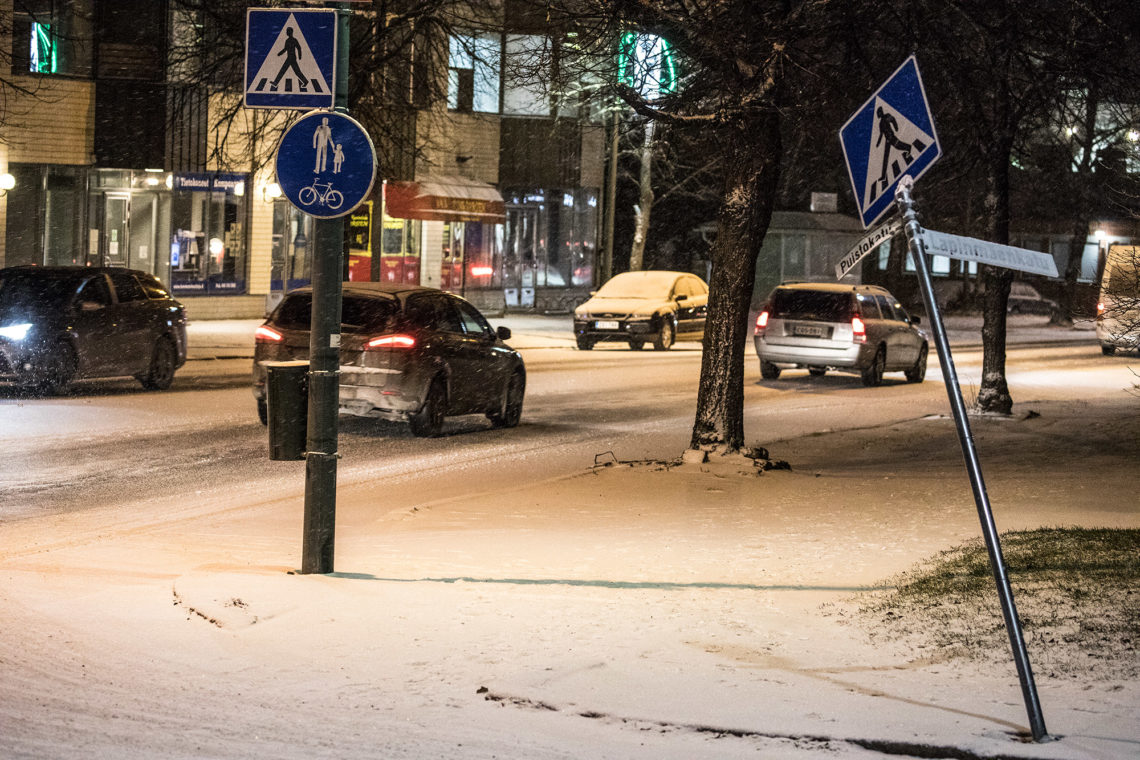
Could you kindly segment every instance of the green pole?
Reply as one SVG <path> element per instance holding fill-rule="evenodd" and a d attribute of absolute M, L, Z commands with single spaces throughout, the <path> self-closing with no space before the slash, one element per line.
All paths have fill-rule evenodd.
<path fill-rule="evenodd" d="M 339 357 L 341 310 L 341 289 L 344 225 L 343 217 L 315 220 L 312 284 L 313 289 L 310 346 L 309 395 L 307 427 L 305 501 L 301 574 L 325 574 L 333 572 L 338 448 Z M 350 13 L 344 3 L 336 3 L 338 17 L 335 83 L 335 110 L 347 112 L 348 96 L 349 24 Z"/>

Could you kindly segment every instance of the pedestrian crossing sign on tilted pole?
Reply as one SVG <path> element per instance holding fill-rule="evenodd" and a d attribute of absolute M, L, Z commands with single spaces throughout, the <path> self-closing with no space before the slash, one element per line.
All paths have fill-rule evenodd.
<path fill-rule="evenodd" d="M 252 8 L 247 11 L 244 106 L 253 108 L 301 109 L 332 108 L 334 103 L 337 21 L 336 11 L 331 9 L 274 9 Z"/>
<path fill-rule="evenodd" d="M 894 207 L 894 189 L 904 176 L 911 176 L 916 180 L 940 157 L 941 152 L 915 57 L 911 55 L 890 77 L 846 122 L 839 133 L 855 198 L 864 228 L 869 228 Z"/>

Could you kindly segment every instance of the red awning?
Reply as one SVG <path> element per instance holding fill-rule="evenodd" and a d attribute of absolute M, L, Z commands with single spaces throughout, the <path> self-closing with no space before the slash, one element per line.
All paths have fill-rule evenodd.
<path fill-rule="evenodd" d="M 385 212 L 389 217 L 435 221 L 505 223 L 505 205 L 501 194 L 491 185 L 467 178 L 455 176 L 429 176 L 415 182 L 390 182 L 385 185 Z"/>

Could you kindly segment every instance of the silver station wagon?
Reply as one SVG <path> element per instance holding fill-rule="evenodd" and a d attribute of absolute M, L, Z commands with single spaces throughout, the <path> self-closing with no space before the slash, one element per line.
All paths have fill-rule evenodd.
<path fill-rule="evenodd" d="M 807 368 L 812 376 L 822 376 L 829 370 L 858 373 L 867 387 L 881 385 L 885 371 L 903 371 L 908 382 L 921 383 L 926 373 L 928 350 L 927 334 L 916 327 L 920 319 L 909 315 L 898 301 L 884 288 L 870 285 L 849 285 L 826 283 L 785 283 L 773 290 L 756 320 L 754 340 L 763 379 L 778 379 L 783 367 Z"/>

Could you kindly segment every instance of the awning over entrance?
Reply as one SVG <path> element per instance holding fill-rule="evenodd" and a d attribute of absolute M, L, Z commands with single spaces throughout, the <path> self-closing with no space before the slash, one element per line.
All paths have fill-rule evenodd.
<path fill-rule="evenodd" d="M 501 194 L 491 185 L 468 178 L 455 176 L 427 176 L 416 182 L 390 182 L 386 184 L 385 196 L 386 212 L 388 216 L 395 218 L 435 221 L 505 223 L 505 205 Z"/>

